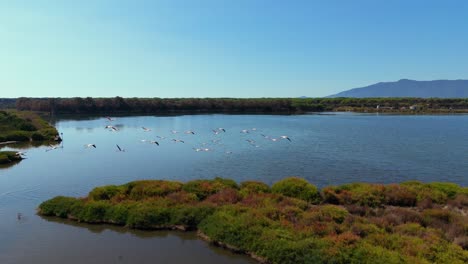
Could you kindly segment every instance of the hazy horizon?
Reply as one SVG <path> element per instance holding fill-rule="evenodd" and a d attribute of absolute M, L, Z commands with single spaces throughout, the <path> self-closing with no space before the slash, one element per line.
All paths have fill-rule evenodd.
<path fill-rule="evenodd" d="M 0 2 L 0 85 L 2 98 L 31 97 L 153 97 L 170 98 L 193 97 L 323 97 L 353 88 L 366 86 L 375 83 L 411 79 L 416 80 L 465 79 L 468 68 L 468 29 L 465 24 L 468 3 L 464 1 L 378 1 L 362 0 L 350 2 L 340 1 L 294 1 L 286 3 L 273 3 L 269 1 L 240 1 L 230 2 L 210 1 L 103 1 L 30 1 Z"/>

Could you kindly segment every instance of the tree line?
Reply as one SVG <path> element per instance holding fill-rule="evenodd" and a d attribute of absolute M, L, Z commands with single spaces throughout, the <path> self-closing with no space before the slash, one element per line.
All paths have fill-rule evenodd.
<path fill-rule="evenodd" d="M 317 112 L 346 110 L 357 111 L 376 111 L 378 105 L 382 109 L 405 110 L 416 105 L 421 110 L 433 111 L 442 110 L 457 110 L 468 111 L 468 98 L 454 99 L 424 98 L 124 98 L 120 97 L 108 98 L 93 98 L 89 97 L 83 98 L 29 98 L 23 97 L 15 100 L 15 106 L 17 110 L 37 111 L 54 113 L 77 114 L 107 114 L 130 113 L 170 113 L 175 112 L 242 113 L 295 113 L 309 111 Z M 7 101 L 6 105 L 12 106 L 12 101 Z"/>

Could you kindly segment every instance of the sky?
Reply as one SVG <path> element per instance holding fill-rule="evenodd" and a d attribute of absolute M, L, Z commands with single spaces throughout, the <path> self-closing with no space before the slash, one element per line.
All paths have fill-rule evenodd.
<path fill-rule="evenodd" d="M 300 96 L 321 97 L 352 88 L 365 86 L 382 81 L 396 81 L 400 79 L 430 80 L 437 79 L 468 79 L 468 0 L 325 0 L 321 1 L 305 0 L 276 1 L 272 0 L 153 0 L 149 1 L 139 0 L 61 0 L 0 0 L 0 97 L 115 97 L 296 97 Z"/>

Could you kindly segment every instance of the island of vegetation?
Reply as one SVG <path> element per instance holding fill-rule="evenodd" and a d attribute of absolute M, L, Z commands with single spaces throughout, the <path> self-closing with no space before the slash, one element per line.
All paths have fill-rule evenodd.
<path fill-rule="evenodd" d="M 17 162 L 23 159 L 20 155 L 13 151 L 0 151 L 0 165 L 5 164 L 9 164 L 15 162 Z"/>
<path fill-rule="evenodd" d="M 56 129 L 42 118 L 36 113 L 23 111 L 0 111 L 0 143 L 11 142 L 20 142 L 43 141 L 53 141 L 59 140 L 58 133 Z"/>
<path fill-rule="evenodd" d="M 457 98 L 451 99 L 443 98 L 124 98 L 120 97 L 108 98 L 93 98 L 89 97 L 83 98 L 24 98 L 0 100 L 0 108 L 15 108 L 20 111 L 36 111 L 54 114 L 86 114 L 93 115 L 98 114 L 102 115 L 121 114 L 159 114 L 182 113 L 266 113 L 295 114 L 307 112 L 341 111 L 413 114 L 436 113 L 468 113 L 468 98 Z"/>
<path fill-rule="evenodd" d="M 39 206 L 38 213 L 45 216 L 56 216 L 88 223 L 107 223 L 139 229 L 167 229 L 196 230 L 201 237 L 215 244 L 237 252 L 248 254 L 263 263 L 464 263 L 468 263 L 468 188 L 449 183 L 423 183 L 414 181 L 388 185 L 360 183 L 326 187 L 320 190 L 305 180 L 297 177 L 290 177 L 275 183 L 271 187 L 261 182 L 247 181 L 240 184 L 228 179 L 196 180 L 183 183 L 174 181 L 152 180 L 135 181 L 119 186 L 113 185 L 95 188 L 84 199 L 60 196 L 44 202 Z"/>

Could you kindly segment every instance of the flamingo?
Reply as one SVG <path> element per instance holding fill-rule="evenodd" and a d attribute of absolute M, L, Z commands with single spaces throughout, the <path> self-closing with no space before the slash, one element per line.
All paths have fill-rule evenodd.
<path fill-rule="evenodd" d="M 49 145 L 50 148 L 45 150 L 47 151 L 46 152 L 57 149 L 58 147 L 59 146 Z"/>
<path fill-rule="evenodd" d="M 108 125 L 104 128 L 109 129 L 111 130 L 109 131 L 118 131 L 118 128 L 115 127 L 110 125 Z"/>
<path fill-rule="evenodd" d="M 121 148 L 117 143 L 116 146 L 118 150 L 118 152 L 125 152 L 125 149 Z"/>

